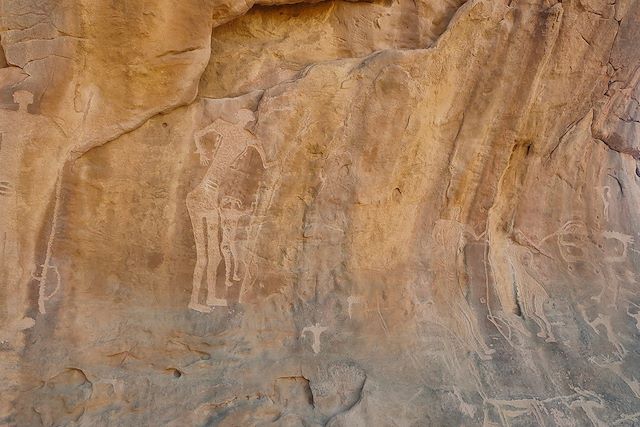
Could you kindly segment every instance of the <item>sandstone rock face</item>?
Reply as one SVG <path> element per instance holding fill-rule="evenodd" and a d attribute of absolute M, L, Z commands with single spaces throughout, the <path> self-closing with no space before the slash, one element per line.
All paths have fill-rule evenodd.
<path fill-rule="evenodd" d="M 640 423 L 640 142 L 640 3 L 636 0 L 480 0 L 314 1 L 184 0 L 180 1 L 4 0 L 0 5 L 0 380 L 0 425 L 422 426 L 426 425 L 545 426 L 631 426 Z"/>

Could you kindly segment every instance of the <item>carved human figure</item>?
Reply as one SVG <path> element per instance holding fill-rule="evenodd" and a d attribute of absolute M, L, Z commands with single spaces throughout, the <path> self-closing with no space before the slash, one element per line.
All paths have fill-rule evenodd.
<path fill-rule="evenodd" d="M 321 344 L 320 335 L 324 332 L 329 328 L 319 325 L 317 322 L 315 325 L 311 326 L 304 327 L 301 333 L 301 337 L 305 337 L 304 336 L 306 332 L 310 332 L 313 337 L 313 341 L 312 348 L 315 354 L 318 354 L 321 350 Z"/>
<path fill-rule="evenodd" d="M 224 258 L 228 287 L 232 284 L 230 277 L 233 272 L 234 280 L 238 277 L 238 259 L 233 260 L 235 265 L 232 271 L 231 260 L 236 255 L 233 243 L 238 220 L 241 215 L 238 209 L 240 205 L 238 200 L 220 193 L 220 183 L 227 173 L 246 152 L 251 147 L 258 151 L 264 166 L 265 160 L 264 150 L 258 139 L 244 127 L 255 118 L 252 111 L 239 110 L 235 118 L 237 123 L 230 123 L 219 118 L 208 126 L 196 132 L 194 136 L 196 148 L 201 164 L 208 167 L 206 174 L 200 183 L 187 195 L 186 202 L 192 224 L 197 255 L 193 278 L 193 288 L 189 308 L 202 312 L 209 312 L 213 306 L 227 306 L 227 299 L 216 297 L 216 279 L 218 266 Z M 216 134 L 216 142 L 211 154 L 208 154 L 204 144 L 204 138 L 211 134 Z M 206 305 L 198 302 L 202 281 L 206 275 L 207 285 Z"/>

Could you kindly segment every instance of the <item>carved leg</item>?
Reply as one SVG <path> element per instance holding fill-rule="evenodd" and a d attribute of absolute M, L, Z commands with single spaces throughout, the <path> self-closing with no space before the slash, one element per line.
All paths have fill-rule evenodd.
<path fill-rule="evenodd" d="M 193 285 L 189 308 L 201 312 L 211 312 L 210 308 L 205 305 L 199 303 L 198 301 L 202 280 L 207 263 L 206 245 L 204 231 L 204 218 L 197 214 L 188 202 L 187 205 L 192 224 L 197 257 L 193 275 Z"/>
<path fill-rule="evenodd" d="M 239 264 L 238 259 L 237 250 L 235 247 L 235 242 L 230 242 L 230 249 L 232 254 L 233 260 L 233 280 L 238 282 L 241 278 L 239 274 Z"/>
<path fill-rule="evenodd" d="M 534 311 L 535 315 L 539 318 L 541 323 L 540 328 L 545 332 L 544 337 L 546 342 L 557 342 L 553 334 L 551 326 L 546 317 L 544 310 L 544 302 L 548 297 L 545 295 L 541 295 L 541 297 L 534 295 L 533 299 L 534 307 Z"/>
<path fill-rule="evenodd" d="M 477 353 L 481 360 L 491 360 L 492 358 L 491 354 L 495 353 L 495 350 L 490 348 L 484 341 L 483 337 L 477 329 L 474 322 L 470 316 L 472 313 L 469 307 L 463 303 L 459 303 L 458 308 L 460 312 L 463 326 L 466 330 L 468 339 L 476 344 Z"/>
<path fill-rule="evenodd" d="M 221 246 L 222 254 L 224 259 L 225 267 L 225 282 L 227 288 L 233 286 L 233 282 L 231 280 L 231 275 L 232 253 L 229 244 L 230 243 L 223 238 L 224 239 Z"/>
<path fill-rule="evenodd" d="M 207 277 L 207 282 L 208 290 L 206 303 L 210 306 L 228 306 L 226 299 L 218 298 L 216 297 L 215 293 L 217 277 L 217 270 L 221 260 L 219 232 L 219 214 L 216 212 L 211 214 L 206 218 L 207 228 L 207 246 L 208 254 Z"/>

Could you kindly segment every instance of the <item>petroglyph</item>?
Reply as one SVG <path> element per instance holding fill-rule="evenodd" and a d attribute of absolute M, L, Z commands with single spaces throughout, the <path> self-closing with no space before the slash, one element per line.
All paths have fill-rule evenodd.
<path fill-rule="evenodd" d="M 221 183 L 230 170 L 234 169 L 239 159 L 244 156 L 249 148 L 255 148 L 265 166 L 266 160 L 263 148 L 257 138 L 244 128 L 255 119 L 252 111 L 240 109 L 235 115 L 236 124 L 219 119 L 194 134 L 196 152 L 200 157 L 200 163 L 208 168 L 200 184 L 188 194 L 186 202 L 192 225 L 196 249 L 196 263 L 193 276 L 193 288 L 189 308 L 202 312 L 210 312 L 214 306 L 227 306 L 227 299 L 216 297 L 217 268 L 224 261 L 226 287 L 232 286 L 234 281 L 240 281 L 239 266 L 245 262 L 240 259 L 238 250 L 235 245 L 235 238 L 238 221 L 247 213 L 241 210 L 242 202 L 236 198 L 226 194 L 221 194 Z M 199 295 L 202 282 L 206 276 L 207 286 L 206 305 L 199 302 Z M 213 134 L 215 138 L 215 146 L 209 155 L 205 146 L 205 138 Z"/>
<path fill-rule="evenodd" d="M 635 320 L 635 325 L 637 330 L 640 331 L 640 306 L 634 303 L 630 302 L 628 303 L 630 304 L 627 308 L 627 315 L 631 317 Z M 631 306 L 637 307 L 635 308 L 639 310 L 635 313 L 630 313 Z"/>
<path fill-rule="evenodd" d="M 553 235 L 557 236 L 560 253 L 561 256 L 566 263 L 573 263 L 583 261 L 585 257 L 585 242 L 587 239 L 588 234 L 586 224 L 581 221 L 569 220 Z M 546 238 L 542 240 L 543 242 Z"/>
<path fill-rule="evenodd" d="M 546 282 L 545 278 L 540 276 L 541 269 L 535 264 L 536 259 L 541 256 L 547 259 L 554 259 L 543 247 L 545 242 L 555 237 L 558 238 L 558 245 L 562 253 L 564 249 L 566 258 L 576 254 L 574 247 L 578 246 L 568 237 L 566 242 L 560 242 L 560 236 L 570 232 L 575 225 L 568 222 L 553 233 L 538 241 L 530 238 L 521 230 L 514 228 L 512 238 L 506 241 L 506 249 L 503 254 L 503 259 L 507 264 L 509 268 L 505 270 L 505 279 L 511 282 L 516 309 L 516 313 L 498 311 L 494 313 L 491 308 L 491 304 L 487 303 L 488 313 L 487 318 L 511 346 L 515 348 L 514 331 L 525 337 L 529 338 L 530 334 L 523 320 L 532 320 L 539 328 L 538 337 L 542 338 L 547 342 L 555 342 L 556 338 L 552 331 L 551 325 L 545 313 L 545 303 L 551 299 L 543 284 Z M 486 301 L 489 301 L 489 292 L 487 287 Z M 488 276 L 484 279 L 488 284 Z"/>
<path fill-rule="evenodd" d="M 639 255 L 640 178 L 638 132 L 638 103 L 611 104 L 611 121 L 593 122 L 640 64 L 636 42 L 640 2 L 439 0 L 415 1 L 216 0 L 212 1 L 47 1 L 5 2 L 0 67 L 5 85 L 0 94 L 0 296 L 0 330 L 29 315 L 23 326 L 10 327 L 11 341 L 1 345 L 0 424 L 33 425 L 327 425 L 416 425 L 551 426 L 612 425 L 640 413 L 640 310 L 625 299 L 640 304 Z M 17 104 L 11 102 L 12 92 L 20 87 L 34 91 Z M 360 367 L 361 374 L 329 369 L 335 362 Z M 575 385 L 592 389 L 600 398 L 572 392 Z M 617 310 L 609 306 L 616 286 L 620 288 Z M 609 283 L 601 304 L 590 299 Z M 83 370 L 91 388 L 80 372 L 59 376 L 66 368 Z M 60 130 L 59 138 L 44 125 L 47 119 Z M 585 305 L 591 326 L 575 310 Z M 621 240 L 613 231 L 633 235 L 634 242 Z M 631 93 L 640 100 L 637 78 Z"/>
<path fill-rule="evenodd" d="M 609 369 L 623 381 L 631 391 L 637 399 L 640 399 L 640 383 L 633 375 L 631 378 L 624 372 L 623 367 L 624 357 L 620 354 L 611 355 L 607 354 L 591 356 L 587 359 L 600 368 Z"/>
<path fill-rule="evenodd" d="M 501 312 L 493 313 L 489 310 L 487 318 L 496 328 L 501 335 L 513 349 L 516 347 L 514 339 L 515 337 L 514 331 L 525 337 L 530 337 L 531 333 L 527 329 L 519 317 L 514 314 Z"/>
<path fill-rule="evenodd" d="M 489 419 L 489 413 L 488 408 L 493 408 L 499 417 L 499 425 L 506 426 L 519 425 L 525 420 L 527 425 L 532 424 L 543 426 L 547 425 L 574 426 L 572 414 L 576 409 L 580 409 L 594 426 L 605 426 L 593 410 L 604 408 L 604 403 L 601 398 L 594 393 L 576 387 L 573 394 L 553 396 L 545 398 L 532 397 L 517 399 L 510 399 L 488 398 L 485 393 L 481 393 L 485 408 L 483 425 L 493 425 Z"/>
<path fill-rule="evenodd" d="M 236 198 L 228 196 L 222 198 L 221 209 L 222 231 L 221 248 L 225 264 L 225 283 L 227 287 L 234 286 L 232 281 L 238 281 L 241 279 L 239 275 L 239 266 L 240 260 L 238 256 L 238 251 L 235 245 L 236 232 L 240 218 L 248 214 L 239 209 L 242 207 L 242 202 Z M 233 265 L 233 269 L 229 266 Z"/>
<path fill-rule="evenodd" d="M 585 321 L 597 335 L 601 335 L 600 327 L 602 327 L 606 333 L 607 340 L 612 344 L 615 349 L 614 354 L 623 360 L 627 352 L 623 344 L 615 333 L 611 323 L 611 319 L 610 316 L 599 313 L 594 320 L 590 320 L 585 310 L 581 305 L 579 309 L 582 314 Z"/>
<path fill-rule="evenodd" d="M 523 252 L 518 263 L 512 263 L 512 267 L 514 271 L 514 279 L 517 283 L 518 297 L 521 303 L 520 307 L 522 312 L 522 316 L 526 318 L 530 318 L 536 323 L 540 330 L 536 336 L 544 338 L 546 342 L 556 342 L 549 320 L 548 321 L 544 311 L 544 303 L 549 300 L 549 296 L 541 282 L 533 276 L 532 272 L 536 270 L 533 266 L 533 254 L 528 248 L 518 248 L 512 247 L 512 252 L 515 253 Z"/>
<path fill-rule="evenodd" d="M 459 401 L 459 407 L 460 411 L 466 415 L 471 418 L 475 417 L 476 410 L 475 406 L 470 404 L 465 401 L 460 392 L 455 386 L 452 391 L 454 395 Z"/>
<path fill-rule="evenodd" d="M 637 424 L 638 423 L 636 422 L 640 420 L 640 412 L 635 412 L 637 413 L 627 414 L 621 415 L 621 417 L 617 420 L 615 421 L 610 425 L 615 426 L 621 425 L 626 426 L 633 426 Z"/>
<path fill-rule="evenodd" d="M 467 301 L 466 294 L 468 285 L 466 277 L 461 276 L 460 272 L 464 271 L 464 252 L 467 236 L 479 240 L 482 236 L 477 236 L 470 231 L 467 226 L 456 221 L 441 219 L 436 221 L 432 232 L 433 244 L 431 266 L 434 279 L 434 300 L 442 299 L 433 304 L 437 307 L 449 307 L 448 311 L 436 316 L 434 322 L 439 324 L 444 323 L 445 328 L 451 330 L 456 334 L 460 334 L 463 345 L 471 346 L 483 360 L 488 360 L 495 351 L 487 345 L 478 329 L 474 311 Z"/>
<path fill-rule="evenodd" d="M 352 319 L 352 309 L 353 305 L 357 304 L 361 304 L 362 300 L 361 297 L 357 296 L 349 296 L 347 299 L 348 309 L 348 313 L 349 319 Z"/>
<path fill-rule="evenodd" d="M 502 425 L 507 426 L 511 425 L 512 420 L 522 416 L 533 417 L 537 425 L 545 425 L 544 420 L 547 411 L 544 405 L 537 399 L 519 399 L 507 400 L 489 399 L 485 402 L 494 406 L 498 412 Z"/>
<path fill-rule="evenodd" d="M 542 250 L 543 244 L 552 238 L 556 238 L 561 258 L 567 263 L 572 263 L 579 262 L 584 260 L 586 244 L 588 240 L 588 230 L 586 225 L 583 221 L 577 220 L 568 220 L 563 225 L 553 232 L 536 242 L 530 239 L 521 231 L 517 230 L 517 235 L 524 237 L 531 246 L 541 253 L 549 257 L 552 257 Z"/>
<path fill-rule="evenodd" d="M 601 187 L 596 187 L 596 189 L 601 190 L 600 193 L 603 205 L 603 214 L 606 222 L 610 221 L 609 220 L 609 213 L 610 201 L 609 201 L 611 193 L 611 188 L 608 186 L 599 186 Z"/>
<path fill-rule="evenodd" d="M 612 255 L 608 255 L 605 257 L 605 261 L 618 263 L 627 261 L 629 247 L 634 244 L 634 240 L 633 236 L 614 231 L 609 231 L 602 232 L 602 237 L 607 240 L 614 240 L 620 243 L 621 247 L 620 249 L 615 251 L 618 254 Z"/>
<path fill-rule="evenodd" d="M 52 219 L 51 229 L 46 247 L 44 262 L 41 266 L 41 271 L 40 275 L 32 275 L 32 278 L 36 280 L 39 284 L 38 303 L 39 310 L 41 314 L 46 314 L 45 302 L 51 299 L 58 291 L 61 285 L 61 277 L 58 269 L 52 264 L 53 250 L 53 244 L 55 237 L 56 226 L 60 213 L 60 204 L 62 188 L 62 179 L 63 169 L 61 169 L 57 177 L 56 184 L 54 208 Z M 54 271 L 56 280 L 55 290 L 47 296 L 47 281 L 50 269 Z"/>
<path fill-rule="evenodd" d="M 255 270 L 257 269 L 255 261 L 257 256 L 255 249 L 264 221 L 264 215 L 271 205 L 276 190 L 275 186 L 264 188 L 264 191 L 259 191 L 254 202 L 252 204 L 252 211 L 247 229 L 248 239 L 247 243 L 244 249 L 243 263 L 245 270 L 241 284 L 239 293 L 238 302 L 242 303 L 245 295 L 256 280 L 256 275 Z"/>
<path fill-rule="evenodd" d="M 301 338 L 304 338 L 306 332 L 310 332 L 312 334 L 313 338 L 312 348 L 315 354 L 320 353 L 321 349 L 321 342 L 320 338 L 321 334 L 327 330 L 327 327 L 320 326 L 317 322 L 315 325 L 311 326 L 304 327 L 301 333 Z"/>
<path fill-rule="evenodd" d="M 633 236 L 610 230 L 604 231 L 593 237 L 585 223 L 579 220 L 568 220 L 559 229 L 545 237 L 536 243 L 526 238 L 527 244 L 549 258 L 554 258 L 542 250 L 544 243 L 552 239 L 556 239 L 561 260 L 567 264 L 582 263 L 590 266 L 592 271 L 600 277 L 602 287 L 599 294 L 591 298 L 599 303 L 606 294 L 612 290 L 612 307 L 616 307 L 621 285 L 617 279 L 619 274 L 613 271 L 609 265 L 600 266 L 592 260 L 599 258 L 606 263 L 621 263 L 626 262 L 630 251 L 636 251 L 633 247 L 634 241 Z M 628 271 L 624 275 L 625 279 L 635 283 L 635 273 Z M 518 236 L 525 236 L 522 232 L 518 231 Z M 538 279 L 538 284 L 542 286 Z"/>
<path fill-rule="evenodd" d="M 25 153 L 34 148 L 34 141 L 55 141 L 62 136 L 59 128 L 50 118 L 37 114 L 29 113 L 29 107 L 34 101 L 34 96 L 31 92 L 24 90 L 19 90 L 13 93 L 13 100 L 18 106 L 18 111 L 2 111 L 0 125 L 3 129 L 0 148 L 0 197 L 5 198 L 0 205 L 0 232 L 7 240 L 7 233 L 11 234 L 15 232 L 18 221 L 18 206 L 20 202 L 17 196 L 21 190 L 21 177 L 20 162 L 24 159 Z M 46 251 L 43 262 L 36 262 L 39 266 L 30 276 L 38 283 L 38 309 L 41 314 L 46 314 L 46 303 L 60 291 L 61 279 L 60 273 L 52 260 L 52 247 L 56 220 L 59 213 L 58 204 L 60 197 L 59 175 L 56 182 L 55 202 L 50 236 L 46 243 Z M 15 257 L 23 248 L 20 243 L 14 241 L 12 252 Z M 54 289 L 49 293 L 47 281 L 52 278 L 55 282 Z M 37 148 L 45 153 L 50 147 L 46 143 Z M 59 153 L 47 152 L 51 157 L 52 162 Z M 23 126 L 15 126 L 16 122 Z"/>
<path fill-rule="evenodd" d="M 38 303 L 39 310 L 41 314 L 45 314 L 46 310 L 45 303 L 55 296 L 60 289 L 61 283 L 61 277 L 58 268 L 52 264 L 51 266 L 48 261 L 41 265 L 41 275 L 31 275 L 39 284 Z M 47 279 L 50 274 L 50 271 L 53 271 L 55 278 L 55 287 L 53 291 L 47 295 Z"/>

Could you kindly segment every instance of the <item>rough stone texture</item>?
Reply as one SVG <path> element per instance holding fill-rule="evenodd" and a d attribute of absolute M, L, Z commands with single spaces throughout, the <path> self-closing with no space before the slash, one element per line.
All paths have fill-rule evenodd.
<path fill-rule="evenodd" d="M 152 425 L 287 426 L 486 425 L 630 426 L 640 424 L 640 246 L 640 4 L 637 0 L 410 0 L 359 2 L 196 0 L 4 0 L 0 2 L 0 301 L 0 425 Z"/>

